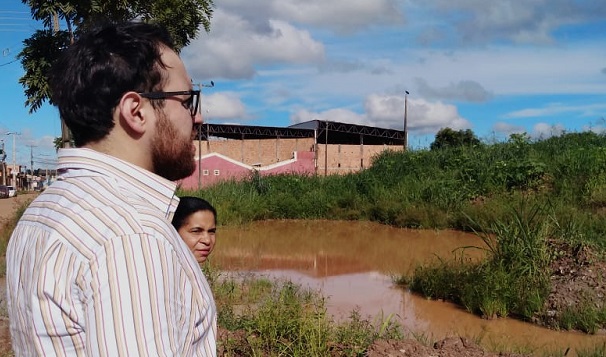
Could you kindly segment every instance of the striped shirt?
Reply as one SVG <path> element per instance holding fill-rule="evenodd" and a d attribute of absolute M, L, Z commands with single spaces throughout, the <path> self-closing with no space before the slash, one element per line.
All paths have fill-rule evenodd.
<path fill-rule="evenodd" d="M 64 149 L 59 152 L 59 178 L 30 204 L 12 234 L 7 251 L 8 307 L 13 348 L 16 356 L 216 356 L 216 308 L 208 283 L 191 253 L 169 221 L 176 208 L 175 184 L 134 165 L 89 149 Z"/>

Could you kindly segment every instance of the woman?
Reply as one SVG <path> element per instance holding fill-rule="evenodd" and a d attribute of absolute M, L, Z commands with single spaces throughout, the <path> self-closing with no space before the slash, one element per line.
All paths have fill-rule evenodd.
<path fill-rule="evenodd" d="M 216 239 L 216 209 L 207 201 L 197 197 L 186 196 L 180 198 L 180 202 L 175 212 L 172 223 L 199 263 L 205 262 L 212 251 L 214 247 Z"/>

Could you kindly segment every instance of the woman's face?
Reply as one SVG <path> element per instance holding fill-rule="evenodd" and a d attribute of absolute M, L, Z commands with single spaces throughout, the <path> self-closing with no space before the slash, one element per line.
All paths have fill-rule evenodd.
<path fill-rule="evenodd" d="M 214 248 L 216 237 L 215 238 L 216 229 L 215 218 L 212 212 L 205 210 L 195 212 L 185 219 L 184 223 L 178 231 L 180 235 L 192 252 L 199 263 L 205 262 L 207 258 Z"/>

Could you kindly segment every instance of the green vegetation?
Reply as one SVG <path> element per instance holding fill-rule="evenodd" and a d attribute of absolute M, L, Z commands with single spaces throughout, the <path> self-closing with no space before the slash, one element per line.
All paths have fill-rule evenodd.
<path fill-rule="evenodd" d="M 215 204 L 222 224 L 233 225 L 261 219 L 326 219 L 369 220 L 400 227 L 423 228 L 451 228 L 478 233 L 488 245 L 489 260 L 475 265 L 462 260 L 418 268 L 414 277 L 401 277 L 400 281 L 410 283 L 411 288 L 427 296 L 455 301 L 475 313 L 489 317 L 513 315 L 524 319 L 547 318 L 543 307 L 550 290 L 548 265 L 557 254 L 549 247 L 550 240 L 590 246 L 602 252 L 606 251 L 606 218 L 606 135 L 584 132 L 534 141 L 524 134 L 513 134 L 506 143 L 476 144 L 470 134 L 468 140 L 426 150 L 399 152 L 387 151 L 375 158 L 372 167 L 359 173 L 340 176 L 308 176 L 282 175 L 263 177 L 254 172 L 245 182 L 226 182 L 193 194 L 203 196 Z M 558 315 L 552 327 L 579 329 L 590 332 L 606 326 L 603 300 L 595 309 L 577 307 Z"/>
<path fill-rule="evenodd" d="M 386 152 L 376 158 L 372 167 L 357 174 L 330 177 L 283 175 L 264 177 L 254 173 L 244 182 L 226 182 L 198 192 L 180 192 L 204 197 L 216 205 L 221 225 L 235 225 L 262 219 L 325 219 L 370 220 L 399 227 L 452 228 L 478 233 L 486 245 L 487 259 L 479 263 L 472 263 L 462 258 L 421 267 L 410 277 L 401 277 L 399 281 L 430 297 L 455 301 L 475 313 L 489 317 L 514 316 L 529 319 L 545 313 L 542 309 L 550 288 L 548 265 L 563 252 L 555 242 L 565 242 L 572 247 L 591 247 L 603 254 L 606 250 L 606 136 L 590 132 L 572 133 L 535 142 L 525 135 L 512 135 L 508 142 L 477 145 L 448 146 L 440 149 L 403 152 Z M 220 347 L 225 355 L 363 355 L 371 343 L 379 338 L 396 338 L 402 335 L 399 327 L 388 317 L 371 323 L 354 311 L 347 322 L 336 323 L 327 316 L 324 298 L 289 282 L 276 283 L 265 279 L 229 278 L 207 266 L 205 273 L 209 277 L 219 309 Z M 606 326 L 606 308 L 588 297 L 584 301 L 560 312 L 555 327 L 580 330 L 591 333 Z M 578 356 L 603 356 L 606 345 L 577 351 Z M 1 241 L 6 242 L 10 229 L 5 229 Z"/>
<path fill-rule="evenodd" d="M 580 349 L 576 351 L 578 357 L 601 357 L 606 356 L 606 344 L 605 342 L 602 346 L 596 347 L 592 347 Z"/>
<path fill-rule="evenodd" d="M 491 234 L 479 233 L 487 246 L 488 258 L 480 263 L 469 263 L 461 259 L 451 262 L 440 262 L 434 265 L 418 267 L 410 280 L 406 280 L 411 289 L 431 298 L 447 299 L 457 302 L 471 312 L 490 318 L 507 316 L 513 314 L 528 320 L 542 309 L 549 292 L 549 282 L 548 265 L 550 261 L 546 243 L 549 232 L 546 218 L 540 216 L 543 212 L 536 206 L 513 211 L 507 221 L 496 221 L 490 229 Z M 400 282 L 406 279 L 401 278 Z"/>
<path fill-rule="evenodd" d="M 597 307 L 592 301 L 584 301 L 582 304 L 568 307 L 564 310 L 560 319 L 560 325 L 564 328 L 570 330 L 574 329 L 593 334 L 597 332 L 598 329 L 606 324 L 606 306 Z"/>
<path fill-rule="evenodd" d="M 449 127 L 439 130 L 435 137 L 434 142 L 430 146 L 430 150 L 443 149 L 448 147 L 475 146 L 481 145 L 481 142 L 470 129 L 455 131 Z"/>
<path fill-rule="evenodd" d="M 218 209 L 222 224 L 231 225 L 264 219 L 326 219 L 369 220 L 399 227 L 424 228 L 452 228 L 467 231 L 488 231 L 495 221 L 507 222 L 512 207 L 531 206 L 546 207 L 557 221 L 559 232 L 554 232 L 569 241 L 591 242 L 606 250 L 606 223 L 602 207 L 606 206 L 606 136 L 590 132 L 573 133 L 534 142 L 524 134 L 514 134 L 507 142 L 472 146 L 468 145 L 431 150 L 412 150 L 404 153 L 387 151 L 375 158 L 372 167 L 359 173 L 337 176 L 305 176 L 291 175 L 261 176 L 254 172 L 245 182 L 226 182 L 198 192 L 187 192 L 210 200 Z"/>
<path fill-rule="evenodd" d="M 127 21 L 135 19 L 148 22 L 155 22 L 165 26 L 179 49 L 189 44 L 198 34 L 202 26 L 207 33 L 210 29 L 210 23 L 214 9 L 212 0 L 185 0 L 175 1 L 171 0 L 157 1 L 143 0 L 123 1 L 107 0 L 100 3 L 73 0 L 47 1 L 22 0 L 31 10 L 32 18 L 42 23 L 45 28 L 37 30 L 28 38 L 23 41 L 24 46 L 18 56 L 25 73 L 18 81 L 25 89 L 24 93 L 27 98 L 25 104 L 30 109 L 30 113 L 37 111 L 50 96 L 47 77 L 48 70 L 63 48 L 69 46 L 78 35 L 81 30 L 89 28 L 103 19 L 114 21 Z M 55 145 L 62 143 L 55 140 Z"/>
<path fill-rule="evenodd" d="M 402 338 L 401 328 L 390 317 L 373 324 L 362 318 L 357 311 L 353 311 L 349 319 L 341 323 L 336 323 L 326 314 L 325 299 L 317 292 L 303 289 L 289 281 L 272 281 L 262 278 L 235 276 L 222 276 L 220 272 L 206 264 L 204 268 L 214 293 L 218 311 L 218 328 L 226 330 L 219 342 L 219 355 L 234 356 L 260 356 L 328 356 L 332 355 L 347 356 L 362 356 L 373 342 L 378 339 Z"/>
<path fill-rule="evenodd" d="M 372 344 L 378 340 L 399 339 L 407 338 L 414 339 L 426 346 L 431 346 L 436 342 L 426 335 L 411 332 L 405 334 L 402 327 L 396 323 L 392 316 L 379 316 L 372 321 L 362 316 L 355 309 L 345 321 L 334 321 L 326 312 L 325 300 L 318 292 L 304 289 L 287 280 L 275 280 L 247 275 L 225 274 L 211 264 L 206 263 L 203 268 L 213 290 L 218 309 L 218 324 L 219 328 L 218 355 L 230 356 L 364 356 Z M 538 351 L 518 346 L 495 346 L 489 341 L 483 341 L 483 336 L 477 336 L 474 342 L 480 345 L 490 345 L 490 350 L 501 351 L 520 350 L 515 353 L 542 356 L 565 356 L 568 352 L 555 349 L 550 351 Z M 578 356 L 603 356 L 606 345 L 575 349 Z"/>

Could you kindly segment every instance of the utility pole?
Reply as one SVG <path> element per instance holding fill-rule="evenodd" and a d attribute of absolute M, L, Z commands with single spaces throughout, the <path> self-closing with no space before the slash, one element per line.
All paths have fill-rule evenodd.
<path fill-rule="evenodd" d="M 21 135 L 21 133 L 17 132 L 7 132 L 6 135 L 13 135 L 13 163 L 12 172 L 13 178 L 12 185 L 17 186 L 16 182 L 16 178 L 17 174 L 15 170 L 16 168 L 16 135 Z"/>
<path fill-rule="evenodd" d="M 327 169 L 328 150 L 328 120 L 325 120 L 325 151 L 324 155 L 325 175 L 325 176 L 329 175 L 327 173 L 328 167 Z"/>
<path fill-rule="evenodd" d="M 202 125 L 204 120 L 198 127 L 198 190 L 200 190 L 202 185 L 202 178 L 201 157 Z M 214 81 L 210 81 L 210 84 L 204 84 L 198 83 L 197 85 L 200 91 L 200 102 L 198 106 L 198 111 L 199 109 L 201 114 L 201 104 L 202 88 L 211 88 L 215 86 Z M 206 139 L 208 140 L 208 130 L 207 131 L 207 135 Z M 208 129 L 208 125 L 207 128 Z"/>
<path fill-rule="evenodd" d="M 404 135 L 403 148 L 405 152 L 407 149 L 408 143 L 408 139 L 407 120 L 407 98 L 409 94 L 409 91 L 406 90 L 405 93 L 405 98 L 404 125 Z"/>
<path fill-rule="evenodd" d="M 25 173 L 26 175 L 27 189 L 30 190 L 32 189 L 32 183 L 34 175 L 34 167 L 33 152 L 33 148 L 38 146 L 32 145 L 28 145 L 30 148 L 30 164 L 31 175 L 27 175 L 27 170 Z"/>
<path fill-rule="evenodd" d="M 29 148 L 30 146 L 30 167 L 33 173 L 34 168 L 33 153 L 33 148 L 38 146 L 32 145 L 28 145 Z"/>
<path fill-rule="evenodd" d="M 1 170 L 2 168 L 2 184 L 6 186 L 6 162 L 5 164 L 6 155 L 4 143 L 4 139 L 0 139 L 0 164 L 2 165 Z"/>

